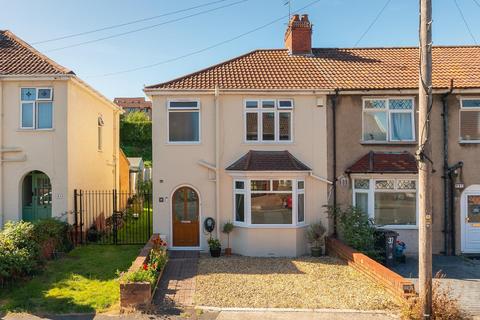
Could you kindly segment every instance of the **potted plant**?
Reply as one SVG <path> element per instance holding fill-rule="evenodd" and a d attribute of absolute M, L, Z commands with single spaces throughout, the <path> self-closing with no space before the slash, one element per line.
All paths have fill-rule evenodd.
<path fill-rule="evenodd" d="M 221 245 L 219 240 L 215 238 L 211 238 L 208 240 L 209 250 L 210 248 L 210 253 L 212 257 L 220 257 L 221 251 Z"/>
<path fill-rule="evenodd" d="M 222 232 L 226 234 L 227 234 L 227 247 L 225 250 L 225 254 L 226 256 L 230 256 L 232 253 L 232 249 L 230 248 L 229 239 L 229 235 L 232 231 L 234 227 L 233 223 L 232 222 L 228 222 L 224 224 Z"/>
<path fill-rule="evenodd" d="M 325 228 L 319 221 L 318 223 L 314 223 L 310 225 L 307 231 L 307 241 L 310 243 L 311 247 L 311 255 L 314 257 L 318 257 L 322 255 L 323 253 L 323 246 L 325 242 L 326 229 Z"/>

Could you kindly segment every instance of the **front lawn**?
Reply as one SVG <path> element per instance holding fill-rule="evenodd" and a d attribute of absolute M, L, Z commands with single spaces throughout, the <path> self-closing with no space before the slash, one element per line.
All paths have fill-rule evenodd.
<path fill-rule="evenodd" d="M 254 258 L 234 256 L 230 257 L 212 258 L 204 256 L 200 259 L 196 285 L 195 301 L 197 305 L 220 307 L 290 308 L 306 308 L 311 309 L 324 308 L 374 310 L 398 308 L 392 296 L 382 287 L 367 279 L 360 273 L 340 260 L 328 256 L 319 258 L 304 257 L 291 259 L 287 258 Z"/>
<path fill-rule="evenodd" d="M 70 252 L 65 258 L 49 262 L 46 268 L 41 274 L 26 282 L 17 284 L 9 290 L 4 289 L 0 291 L 0 311 L 7 312 L 28 312 L 51 313 L 104 312 L 116 310 L 119 305 L 119 285 L 116 274 L 117 270 L 127 270 L 137 255 L 142 246 L 136 245 L 124 245 L 120 246 L 102 245 L 88 245 L 90 246 L 79 247 Z"/>

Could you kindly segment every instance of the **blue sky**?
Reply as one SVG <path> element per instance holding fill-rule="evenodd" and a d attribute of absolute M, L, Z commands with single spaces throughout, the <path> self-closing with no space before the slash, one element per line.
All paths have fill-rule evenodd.
<path fill-rule="evenodd" d="M 183 59 L 133 72 L 107 76 L 102 75 L 148 65 L 181 56 L 231 38 L 288 14 L 288 7 L 284 5 L 285 0 L 247 0 L 232 6 L 142 31 L 77 47 L 54 51 L 50 50 L 180 18 L 198 12 L 223 6 L 241 0 L 226 0 L 212 5 L 194 10 L 118 28 L 34 46 L 59 63 L 73 70 L 82 78 L 110 98 L 121 96 L 143 96 L 142 86 L 165 81 L 189 73 L 258 48 L 282 48 L 287 18 L 244 37 L 198 54 Z M 154 16 L 207 3 L 215 0 L 184 0 L 178 1 L 156 0 L 88 0 L 76 1 L 54 0 L 31 1 L 21 0 L 0 0 L 0 29 L 8 29 L 30 43 Z M 313 41 L 314 47 L 353 47 L 385 4 L 387 0 L 321 0 L 301 13 L 308 13 L 314 25 Z M 418 0 L 391 0 L 384 12 L 358 46 L 416 46 L 418 42 Z M 453 0 L 434 0 L 434 44 L 443 45 L 474 44 Z M 480 0 L 457 0 L 475 38 L 480 42 Z M 292 0 L 292 11 L 305 6 L 314 0 Z"/>

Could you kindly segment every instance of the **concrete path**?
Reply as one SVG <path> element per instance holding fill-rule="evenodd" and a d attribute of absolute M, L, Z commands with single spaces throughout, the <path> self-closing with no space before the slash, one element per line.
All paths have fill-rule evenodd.
<path fill-rule="evenodd" d="M 434 276 L 438 272 L 445 274 L 445 278 L 439 280 L 443 288 L 451 287 L 454 296 L 459 300 L 461 306 L 467 312 L 474 316 L 480 317 L 480 260 L 474 260 L 459 256 L 434 256 L 433 261 L 433 272 Z M 418 291 L 418 258 L 408 258 L 406 264 L 400 264 L 393 269 L 404 277 L 411 279 L 414 283 Z"/>
<path fill-rule="evenodd" d="M 197 275 L 199 252 L 195 251 L 169 251 L 169 261 L 154 296 L 154 305 L 161 309 L 175 309 L 181 307 L 193 306 L 194 302 L 195 284 L 195 276 Z"/>

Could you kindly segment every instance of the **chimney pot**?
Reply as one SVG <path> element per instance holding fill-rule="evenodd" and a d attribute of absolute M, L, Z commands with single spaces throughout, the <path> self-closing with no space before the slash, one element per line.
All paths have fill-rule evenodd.
<path fill-rule="evenodd" d="M 303 14 L 300 21 L 300 17 L 298 14 L 294 14 L 289 22 L 284 38 L 285 46 L 288 50 L 291 55 L 312 55 L 312 46 L 311 42 L 312 30 L 312 25 L 309 20 L 307 14 Z"/>

